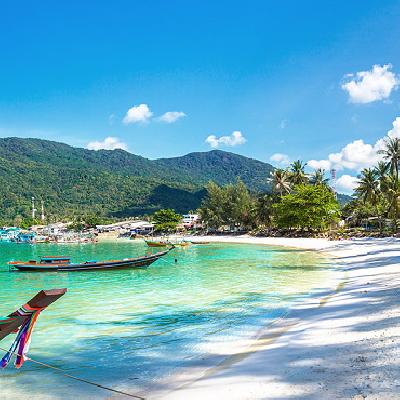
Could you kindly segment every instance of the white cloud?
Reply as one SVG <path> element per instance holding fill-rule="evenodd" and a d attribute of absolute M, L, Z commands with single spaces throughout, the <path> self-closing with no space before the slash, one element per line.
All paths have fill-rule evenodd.
<path fill-rule="evenodd" d="M 335 168 L 340 169 L 345 168 L 353 170 L 359 170 L 370 167 L 376 164 L 383 156 L 376 154 L 380 147 L 377 142 L 377 144 L 373 145 L 366 143 L 361 139 L 352 142 L 348 144 L 338 153 L 330 154 L 328 158 L 330 162 Z"/>
<path fill-rule="evenodd" d="M 141 104 L 137 106 L 134 106 L 128 110 L 123 120 L 123 123 L 127 124 L 140 123 L 138 122 L 144 123 L 148 122 L 151 117 L 153 116 L 153 112 L 152 112 L 147 104 Z"/>
<path fill-rule="evenodd" d="M 238 145 L 244 144 L 246 141 L 245 137 L 244 137 L 240 131 L 235 131 L 229 136 L 223 136 L 219 137 L 219 138 L 214 135 L 211 135 L 206 138 L 205 142 L 209 144 L 212 148 L 217 148 L 221 145 L 232 147 Z"/>
<path fill-rule="evenodd" d="M 270 157 L 270 161 L 278 164 L 282 166 L 287 166 L 290 162 L 289 156 L 287 154 L 279 153 L 275 153 Z"/>
<path fill-rule="evenodd" d="M 358 185 L 358 181 L 357 177 L 352 176 L 348 175 L 343 175 L 337 179 L 336 183 L 336 187 L 339 192 L 349 193 L 351 194 Z"/>
<path fill-rule="evenodd" d="M 87 144 L 87 149 L 92 150 L 99 150 L 103 149 L 108 150 L 120 149 L 127 150 L 128 148 L 127 144 L 123 142 L 121 142 L 118 138 L 108 136 L 110 137 L 106 137 L 103 141 L 92 141 Z"/>
<path fill-rule="evenodd" d="M 379 140 L 375 145 L 369 144 L 360 139 L 352 142 L 343 147 L 340 152 L 328 154 L 328 159 L 318 160 L 311 160 L 306 163 L 314 169 L 321 168 L 327 170 L 333 168 L 340 170 L 345 169 L 360 171 L 361 169 L 370 167 L 376 164 L 380 160 L 382 159 L 382 156 L 377 154 L 377 152 L 382 146 Z"/>
<path fill-rule="evenodd" d="M 311 160 L 307 162 L 307 165 L 314 169 L 320 169 L 329 170 L 331 166 L 331 163 L 327 160 Z"/>
<path fill-rule="evenodd" d="M 177 111 L 171 111 L 165 113 L 158 118 L 158 120 L 167 123 L 172 123 L 176 121 L 181 118 L 185 117 L 187 115 L 183 112 Z"/>
<path fill-rule="evenodd" d="M 355 140 L 345 146 L 338 152 L 329 154 L 326 160 L 310 160 L 307 164 L 313 168 L 322 168 L 327 169 L 334 168 L 339 170 L 346 169 L 357 171 L 374 166 L 379 161 L 383 159 L 382 155 L 377 152 L 384 147 L 385 138 L 394 138 L 395 137 L 400 138 L 400 117 L 396 117 L 392 124 L 393 128 L 389 130 L 386 136 L 377 140 L 374 145 L 366 143 L 361 139 Z"/>
<path fill-rule="evenodd" d="M 400 117 L 398 117 L 392 122 L 393 128 L 388 132 L 388 136 L 391 138 L 400 138 Z"/>
<path fill-rule="evenodd" d="M 350 74 L 346 76 L 349 80 L 341 86 L 343 90 L 347 91 L 349 95 L 349 101 L 355 103 L 368 103 L 380 100 L 386 99 L 390 96 L 391 92 L 397 88 L 400 82 L 398 76 L 391 72 L 392 64 L 386 64 L 382 66 L 378 65 L 374 65 L 370 71 L 360 71 L 355 74 Z"/>

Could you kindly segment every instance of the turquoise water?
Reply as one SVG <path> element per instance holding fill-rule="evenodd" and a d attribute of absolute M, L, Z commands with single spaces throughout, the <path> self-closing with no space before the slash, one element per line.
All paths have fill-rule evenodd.
<path fill-rule="evenodd" d="M 142 255 L 149 250 L 143 242 L 133 241 L 77 245 L 39 244 L 35 246 L 0 243 L 0 315 L 14 310 L 41 289 L 60 287 L 68 287 L 67 294 L 42 314 L 35 329 L 30 352 L 31 357 L 66 370 L 74 375 L 118 389 L 130 387 L 132 392 L 155 385 L 160 380 L 182 368 L 193 365 L 207 354 L 221 354 L 223 345 L 254 335 L 259 326 L 283 315 L 293 301 L 322 287 L 329 271 L 324 259 L 315 252 L 291 250 L 255 245 L 238 245 L 216 244 L 192 246 L 176 250 L 164 260 L 159 260 L 148 268 L 133 270 L 53 273 L 31 273 L 9 272 L 5 263 L 11 259 L 27 260 L 44 255 L 70 255 L 76 261 L 123 258 Z M 27 362 L 21 370 L 15 370 L 12 366 L 0 372 L 0 387 L 10 399 L 16 395 L 41 398 L 100 398 L 110 396 L 109 392 L 73 381 Z M 11 340 L 5 339 L 0 344 L 2 348 L 8 347 Z"/>

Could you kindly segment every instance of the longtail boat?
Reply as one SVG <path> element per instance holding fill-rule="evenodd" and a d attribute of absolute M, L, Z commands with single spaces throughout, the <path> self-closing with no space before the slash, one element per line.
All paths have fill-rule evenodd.
<path fill-rule="evenodd" d="M 190 246 L 192 243 L 188 241 L 181 241 L 183 242 L 179 242 L 173 245 L 184 247 Z"/>
<path fill-rule="evenodd" d="M 175 246 L 172 246 L 167 250 L 150 255 L 136 258 L 126 258 L 119 260 L 115 260 L 97 261 L 93 260 L 82 263 L 72 263 L 70 257 L 64 256 L 51 256 L 41 257 L 40 261 L 32 260 L 24 262 L 22 261 L 10 261 L 8 264 L 11 269 L 16 269 L 20 271 L 51 272 L 78 271 L 97 270 L 108 270 L 134 268 L 148 266 L 167 254 Z"/>
<path fill-rule="evenodd" d="M 146 241 L 147 246 L 152 247 L 166 247 L 170 244 L 168 242 L 158 241 L 150 241 L 146 240 L 145 243 Z"/>
<path fill-rule="evenodd" d="M 0 368 L 5 368 L 9 363 L 13 355 L 16 355 L 15 367 L 20 368 L 26 359 L 26 355 L 28 350 L 32 332 L 36 321 L 40 313 L 46 308 L 65 294 L 67 290 L 65 287 L 61 289 L 43 290 L 38 293 L 29 301 L 16 311 L 4 317 L 0 317 L 0 341 L 12 333 L 17 333 L 17 337 L 4 357 L 0 361 Z"/>

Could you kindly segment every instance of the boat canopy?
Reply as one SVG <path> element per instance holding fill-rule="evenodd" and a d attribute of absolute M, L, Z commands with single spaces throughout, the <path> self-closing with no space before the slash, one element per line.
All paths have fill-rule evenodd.
<path fill-rule="evenodd" d="M 64 262 L 70 262 L 71 258 L 72 257 L 66 256 L 42 256 L 41 258 L 41 262 L 43 263 Z"/>

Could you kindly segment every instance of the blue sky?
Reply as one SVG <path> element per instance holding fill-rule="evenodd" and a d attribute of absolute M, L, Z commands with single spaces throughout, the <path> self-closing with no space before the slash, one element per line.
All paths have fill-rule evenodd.
<path fill-rule="evenodd" d="M 134 153 L 153 158 L 181 155 L 190 152 L 219 148 L 267 161 L 273 156 L 275 166 L 299 158 L 305 161 L 315 160 L 311 165 L 337 168 L 339 176 L 349 176 L 338 183 L 349 191 L 354 182 L 350 180 L 376 156 L 377 143 L 395 125 L 392 134 L 397 135 L 396 118 L 400 116 L 400 90 L 397 90 L 400 71 L 400 1 L 323 1 L 318 6 L 316 1 L 168 1 L 3 2 L 0 16 L 0 136 L 38 137 L 66 142 L 75 146 L 95 148 L 123 147 Z"/>

